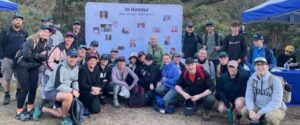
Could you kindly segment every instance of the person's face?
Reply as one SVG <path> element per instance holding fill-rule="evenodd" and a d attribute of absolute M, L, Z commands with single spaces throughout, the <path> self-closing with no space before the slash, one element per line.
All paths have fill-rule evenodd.
<path fill-rule="evenodd" d="M 118 61 L 118 63 L 117 63 L 119 68 L 123 68 L 121 69 L 125 68 L 125 61 Z"/>
<path fill-rule="evenodd" d="M 286 50 L 285 50 L 284 54 L 288 56 L 292 55 L 293 53 L 293 52 Z"/>
<path fill-rule="evenodd" d="M 235 76 L 237 73 L 237 67 L 233 66 L 234 65 L 229 65 L 228 67 L 228 71 L 231 76 Z"/>
<path fill-rule="evenodd" d="M 180 57 L 174 57 L 173 60 L 176 64 L 179 64 L 181 60 Z"/>
<path fill-rule="evenodd" d="M 194 30 L 194 28 L 189 26 L 188 27 L 187 25 L 186 30 L 188 33 L 192 33 Z"/>
<path fill-rule="evenodd" d="M 199 59 L 201 60 L 205 60 L 207 56 L 207 52 L 205 51 L 200 51 L 198 54 Z"/>
<path fill-rule="evenodd" d="M 143 62 L 145 61 L 145 55 L 143 55 L 138 58 L 141 62 Z"/>
<path fill-rule="evenodd" d="M 117 52 L 111 52 L 111 58 L 116 58 L 118 54 Z"/>
<path fill-rule="evenodd" d="M 92 52 L 95 52 L 93 53 L 97 52 L 98 46 L 91 46 L 90 48 Z"/>
<path fill-rule="evenodd" d="M 206 26 L 206 29 L 208 33 L 210 33 L 214 31 L 214 26 L 213 25 L 210 25 Z"/>
<path fill-rule="evenodd" d="M 194 63 L 190 63 L 186 64 L 186 69 L 190 72 L 194 71 L 196 68 L 196 64 Z"/>
<path fill-rule="evenodd" d="M 137 60 L 135 57 L 132 57 L 130 60 L 131 63 L 135 64 Z"/>
<path fill-rule="evenodd" d="M 163 56 L 163 62 L 166 66 L 167 65 L 171 62 L 171 58 L 168 56 Z"/>
<path fill-rule="evenodd" d="M 85 57 L 86 53 L 86 49 L 82 48 L 80 49 L 78 49 L 78 56 L 81 57 Z"/>
<path fill-rule="evenodd" d="M 150 40 L 152 46 L 156 46 L 157 44 L 157 37 L 156 36 L 152 36 Z"/>
<path fill-rule="evenodd" d="M 232 33 L 236 33 L 237 34 L 239 32 L 240 28 L 239 26 L 231 26 L 231 29 Z"/>
<path fill-rule="evenodd" d="M 42 25 L 49 25 L 47 26 L 52 25 L 54 24 L 51 22 L 42 22 Z"/>
<path fill-rule="evenodd" d="M 65 44 L 68 45 L 72 45 L 72 44 L 74 40 L 74 38 L 69 36 L 68 36 L 66 37 L 65 38 Z"/>
<path fill-rule="evenodd" d="M 16 18 L 12 20 L 12 23 L 15 28 L 21 28 L 23 25 L 23 20 L 20 18 Z"/>
<path fill-rule="evenodd" d="M 107 66 L 109 61 L 107 60 L 100 60 L 100 64 L 106 66 Z"/>
<path fill-rule="evenodd" d="M 263 44 L 263 40 L 254 40 L 253 42 L 256 47 L 261 47 Z"/>
<path fill-rule="evenodd" d="M 73 32 L 79 33 L 78 32 L 80 31 L 81 27 L 80 25 L 76 24 L 74 24 L 73 27 Z"/>
<path fill-rule="evenodd" d="M 218 58 L 220 62 L 220 63 L 224 65 L 228 63 L 229 58 L 226 56 L 222 57 L 218 57 Z"/>
<path fill-rule="evenodd" d="M 145 64 L 148 66 L 150 66 L 153 62 L 153 60 L 145 60 Z"/>
<path fill-rule="evenodd" d="M 89 59 L 87 63 L 89 68 L 95 68 L 95 67 L 97 63 L 97 59 L 93 58 L 92 58 L 90 59 Z"/>
<path fill-rule="evenodd" d="M 40 37 L 40 38 L 45 39 L 47 39 L 47 41 L 50 37 L 52 33 L 48 30 L 46 29 L 42 30 L 39 30 L 38 33 Z"/>
<path fill-rule="evenodd" d="M 67 56 L 67 61 L 68 65 L 72 67 L 76 66 L 77 62 L 77 57 Z"/>
<path fill-rule="evenodd" d="M 266 63 L 260 62 L 256 62 L 255 65 L 255 69 L 256 73 L 260 75 L 264 75 L 269 69 L 268 65 Z"/>

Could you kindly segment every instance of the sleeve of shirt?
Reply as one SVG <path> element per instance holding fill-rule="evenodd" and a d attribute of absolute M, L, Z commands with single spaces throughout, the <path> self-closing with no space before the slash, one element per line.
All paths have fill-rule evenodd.
<path fill-rule="evenodd" d="M 247 53 L 247 46 L 245 37 L 242 36 L 241 47 L 242 52 L 241 55 L 240 59 L 243 60 L 244 56 L 245 57 Z"/>
<path fill-rule="evenodd" d="M 218 81 L 218 89 L 217 90 L 221 101 L 222 100 L 227 106 L 230 102 L 226 97 L 223 91 L 225 82 L 227 82 L 224 80 L 226 80 L 224 75 L 222 75 Z"/>
<path fill-rule="evenodd" d="M 203 70 L 205 77 L 206 82 L 208 89 L 209 90 L 213 93 L 215 90 L 215 86 L 211 77 L 207 71 L 203 69 Z"/>
<path fill-rule="evenodd" d="M 4 48 L 3 45 L 5 41 L 5 37 L 6 33 L 5 30 L 2 30 L 0 34 L 0 59 L 3 59 L 4 57 L 4 51 L 3 53 Z"/>
<path fill-rule="evenodd" d="M 252 83 L 253 85 L 253 80 L 251 80 L 251 76 L 247 83 L 246 93 L 245 98 L 246 107 L 248 110 L 249 111 L 254 109 L 254 96 L 255 96 L 253 92 L 254 91 L 253 88 Z"/>
<path fill-rule="evenodd" d="M 88 73 L 86 69 L 83 67 L 79 70 L 79 86 L 80 90 L 90 91 L 92 87 L 91 85 L 87 84 L 88 79 L 87 78 Z"/>
<path fill-rule="evenodd" d="M 228 37 L 225 37 L 223 41 L 223 48 L 222 46 L 223 51 L 229 52 L 228 51 Z"/>
<path fill-rule="evenodd" d="M 270 51 L 269 56 L 269 57 L 271 61 L 269 65 L 270 69 L 274 68 L 275 66 L 276 68 L 277 63 L 276 58 L 273 53 L 274 52 L 270 50 L 268 51 Z"/>
<path fill-rule="evenodd" d="M 177 79 L 176 85 L 180 86 L 182 88 L 186 87 L 184 85 L 184 72 L 186 71 L 183 71 L 180 75 L 178 81 Z"/>

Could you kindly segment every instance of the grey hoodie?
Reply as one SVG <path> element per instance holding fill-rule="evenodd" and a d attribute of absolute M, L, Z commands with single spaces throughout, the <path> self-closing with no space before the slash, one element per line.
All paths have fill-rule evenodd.
<path fill-rule="evenodd" d="M 62 64 L 62 66 L 60 70 L 60 78 L 59 80 L 62 84 L 59 85 L 56 89 L 61 92 L 70 92 L 74 89 L 75 90 L 79 90 L 78 81 L 78 77 L 79 69 L 77 65 L 73 68 L 69 67 L 66 60 L 60 64 Z M 58 67 L 59 66 L 57 66 L 54 71 L 51 75 L 45 87 L 45 91 L 50 91 L 55 89 L 55 88 L 54 84 L 56 75 L 56 71 Z M 73 81 L 73 85 L 72 83 Z"/>
<path fill-rule="evenodd" d="M 255 109 L 255 107 L 258 107 L 259 109 L 257 113 L 260 115 L 264 115 L 265 114 L 273 111 L 280 108 L 286 110 L 287 108 L 284 102 L 283 101 L 283 88 L 280 80 L 278 77 L 274 76 L 272 82 L 273 80 L 273 93 L 271 87 L 269 84 L 269 78 L 272 74 L 268 71 L 262 78 L 263 79 L 258 79 L 257 75 L 255 72 L 249 79 L 247 85 L 245 100 L 246 100 L 246 106 L 249 111 Z M 257 85 L 255 88 L 254 81 L 254 80 L 258 80 Z M 254 102 L 255 95 L 256 95 L 256 101 Z M 254 94 L 255 90 L 256 94 Z"/>

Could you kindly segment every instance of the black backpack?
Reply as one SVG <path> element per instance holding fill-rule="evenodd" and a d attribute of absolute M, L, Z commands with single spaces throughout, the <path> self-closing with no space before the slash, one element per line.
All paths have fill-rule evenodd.
<path fill-rule="evenodd" d="M 129 99 L 128 104 L 130 107 L 142 107 L 144 106 L 146 101 L 145 99 L 144 92 L 144 88 L 138 85 L 137 85 L 131 90 L 131 94 Z"/>
<path fill-rule="evenodd" d="M 81 101 L 77 98 L 74 97 L 71 107 L 69 111 L 70 115 L 74 125 L 80 125 L 84 120 L 83 113 L 84 115 L 84 106 Z"/>

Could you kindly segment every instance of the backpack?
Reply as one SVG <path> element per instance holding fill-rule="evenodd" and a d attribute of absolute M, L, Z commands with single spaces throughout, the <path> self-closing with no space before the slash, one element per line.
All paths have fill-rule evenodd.
<path fill-rule="evenodd" d="M 203 67 L 197 65 L 196 67 L 196 71 L 200 76 L 200 77 L 204 82 L 205 80 L 205 76 L 203 70 L 204 70 Z M 183 71 L 183 76 L 184 80 L 188 80 L 189 79 L 187 75 L 188 75 L 188 71 L 186 70 Z"/>
<path fill-rule="evenodd" d="M 48 63 L 50 55 L 51 55 L 56 48 L 59 48 L 61 50 L 59 51 L 64 51 L 65 49 L 65 47 L 61 44 L 59 44 L 53 48 L 49 54 L 45 62 L 46 62 L 47 69 L 50 69 L 52 71 L 55 69 L 51 69 Z M 54 62 L 58 64 L 60 61 L 56 60 Z"/>
<path fill-rule="evenodd" d="M 215 46 L 223 45 L 222 44 L 222 40 L 219 45 L 218 38 L 219 37 L 217 32 L 214 33 Z M 204 36 L 204 40 L 206 41 L 203 41 L 205 46 L 207 44 L 208 34 L 207 32 Z"/>
<path fill-rule="evenodd" d="M 131 95 L 129 99 L 128 104 L 130 107 L 142 107 L 144 106 L 146 101 L 145 102 L 144 92 L 144 88 L 140 87 L 142 86 L 136 85 L 131 91 Z"/>
<path fill-rule="evenodd" d="M 59 64 L 57 68 L 55 76 L 54 87 L 56 88 L 61 84 L 60 81 L 60 70 L 62 66 L 62 64 Z"/>
<path fill-rule="evenodd" d="M 283 77 L 271 75 L 269 77 L 268 83 L 273 93 L 273 81 L 274 77 L 279 77 L 281 83 L 283 88 L 283 102 L 288 103 L 292 102 L 291 101 L 291 85 L 286 82 L 287 81 L 282 78 Z M 257 80 L 253 80 L 254 82 L 255 83 L 251 86 L 254 88 L 257 86 L 258 82 Z M 257 94 L 256 95 L 255 91 L 253 91 L 254 95 L 254 102 L 256 102 L 256 98 Z"/>
<path fill-rule="evenodd" d="M 74 98 L 70 109 L 69 112 L 72 120 L 74 124 L 75 125 L 80 125 L 84 120 L 83 116 L 84 112 L 84 106 L 81 101 L 77 98 Z"/>
<path fill-rule="evenodd" d="M 198 41 L 198 35 L 197 34 L 193 32 L 195 40 Z M 187 33 L 184 33 L 182 36 L 182 42 L 184 42 L 185 37 Z"/>

